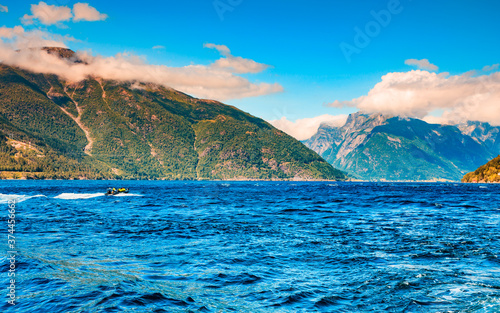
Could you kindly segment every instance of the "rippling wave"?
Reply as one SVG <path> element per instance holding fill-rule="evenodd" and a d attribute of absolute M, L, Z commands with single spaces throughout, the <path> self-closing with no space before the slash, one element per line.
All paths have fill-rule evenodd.
<path fill-rule="evenodd" d="M 0 201 L 6 220 L 8 200 L 18 199 L 16 211 L 17 274 L 16 278 L 17 304 L 13 307 L 4 302 L 0 306 L 3 312 L 356 312 L 386 311 L 395 312 L 500 312 L 500 185 L 389 183 L 271 182 L 156 182 L 0 181 Z M 109 186 L 130 188 L 133 193 L 116 196 L 103 196 Z M 6 236 L 0 243 L 1 251 L 8 251 Z M 8 278 L 4 270 L 0 283 L 7 288 Z M 8 260 L 2 253 L 4 267 Z"/>

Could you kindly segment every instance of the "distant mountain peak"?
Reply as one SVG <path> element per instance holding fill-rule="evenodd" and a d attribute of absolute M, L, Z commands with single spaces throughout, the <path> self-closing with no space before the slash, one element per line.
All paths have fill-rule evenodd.
<path fill-rule="evenodd" d="M 350 114 L 343 128 L 348 129 L 354 131 L 361 129 L 372 129 L 377 126 L 383 125 L 390 117 L 382 114 L 368 114 L 360 112 Z"/>
<path fill-rule="evenodd" d="M 70 58 L 75 57 L 76 53 L 72 50 L 67 48 L 57 47 L 42 47 L 41 50 L 43 50 L 52 55 L 56 55 L 62 58 Z"/>

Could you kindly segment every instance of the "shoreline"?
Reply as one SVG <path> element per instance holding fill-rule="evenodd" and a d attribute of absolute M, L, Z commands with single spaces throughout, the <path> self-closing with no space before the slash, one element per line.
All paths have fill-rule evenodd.
<path fill-rule="evenodd" d="M 391 184 L 396 183 L 400 184 L 411 183 L 438 183 L 443 184 L 447 183 L 452 184 L 497 184 L 494 182 L 472 182 L 450 181 L 431 180 L 419 181 L 404 180 L 392 181 L 386 181 L 388 180 L 380 181 L 358 180 L 333 180 L 311 179 L 302 179 L 300 180 L 288 179 L 214 179 L 187 180 L 177 179 L 54 179 L 50 178 L 46 179 L 20 178 L 0 178 L 0 182 L 3 181 L 138 181 L 152 181 L 175 182 L 289 182 L 293 183 L 302 182 L 320 182 L 343 183 L 386 183 Z"/>

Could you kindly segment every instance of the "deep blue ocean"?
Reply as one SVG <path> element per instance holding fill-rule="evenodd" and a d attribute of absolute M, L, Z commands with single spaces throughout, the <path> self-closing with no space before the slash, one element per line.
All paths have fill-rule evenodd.
<path fill-rule="evenodd" d="M 500 312 L 500 185 L 431 183 L 243 182 L 76 181 L 0 181 L 1 250 L 2 262 L 0 311 L 5 312 L 495 312 Z M 7 303 L 9 290 L 8 199 L 17 198 L 15 223 L 15 306 Z M 108 186 L 130 188 L 129 195 L 103 196 Z"/>

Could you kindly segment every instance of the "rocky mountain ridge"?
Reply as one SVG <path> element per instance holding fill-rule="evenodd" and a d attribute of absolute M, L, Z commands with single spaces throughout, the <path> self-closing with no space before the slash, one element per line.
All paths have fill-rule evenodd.
<path fill-rule="evenodd" d="M 353 177 L 364 180 L 457 181 L 461 179 L 464 174 L 476 168 L 500 152 L 498 140 L 499 128 L 483 123 L 469 122 L 458 126 L 430 124 L 418 119 L 386 116 L 379 114 L 363 114 L 358 112 L 350 115 L 345 125 L 341 127 L 334 127 L 327 125 L 322 125 L 314 136 L 303 142 L 336 167 L 348 173 Z"/>

